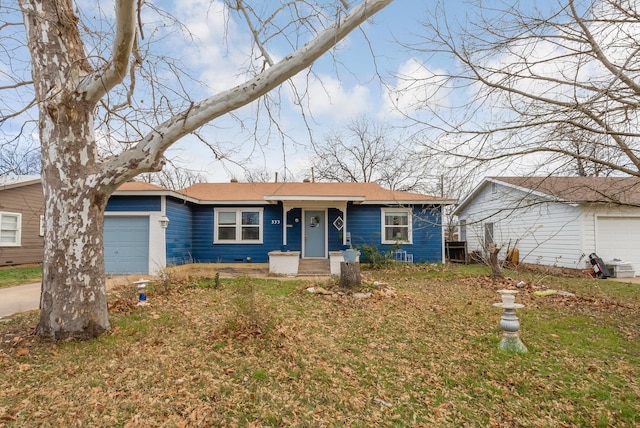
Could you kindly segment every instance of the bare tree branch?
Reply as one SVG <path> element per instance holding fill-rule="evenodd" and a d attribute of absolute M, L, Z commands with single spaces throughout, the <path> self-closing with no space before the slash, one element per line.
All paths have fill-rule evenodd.
<path fill-rule="evenodd" d="M 174 142 L 212 120 L 224 114 L 247 104 L 265 94 L 307 67 L 369 17 L 389 4 L 392 0 L 365 0 L 337 22 L 325 30 L 311 41 L 276 64 L 248 81 L 234 88 L 217 94 L 191 106 L 186 110 L 160 125 L 133 148 L 101 165 L 104 175 L 113 179 L 114 185 L 120 184 L 136 174 L 127 167 L 134 160 L 142 171 L 157 169 L 161 164 L 164 151 Z"/>
<path fill-rule="evenodd" d="M 92 103 L 96 103 L 109 91 L 115 86 L 123 81 L 126 75 L 129 64 L 129 59 L 134 43 L 136 31 L 137 17 L 136 7 L 137 5 L 137 0 L 116 0 L 116 33 L 113 45 L 112 56 L 106 67 L 102 70 L 98 70 L 83 79 L 80 84 L 78 90 L 81 93 L 86 93 L 86 100 Z"/>

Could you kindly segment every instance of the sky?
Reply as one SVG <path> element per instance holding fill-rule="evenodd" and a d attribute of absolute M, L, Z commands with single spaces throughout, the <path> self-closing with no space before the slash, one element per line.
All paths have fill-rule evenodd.
<path fill-rule="evenodd" d="M 400 139 L 409 134 L 391 126 L 408 126 L 392 105 L 409 106 L 416 94 L 393 76 L 398 75 L 419 77 L 430 73 L 402 43 L 412 44 L 421 32 L 421 23 L 440 1 L 396 0 L 367 21 L 313 65 L 313 74 L 303 71 L 269 95 L 274 107 L 268 113 L 275 119 L 268 121 L 264 102 L 255 102 L 217 119 L 199 133 L 225 160 L 220 162 L 209 147 L 193 136 L 184 137 L 165 154 L 177 167 L 188 169 L 213 182 L 245 178 L 247 169 L 298 181 L 310 177 L 311 144 L 321 142 L 331 133 L 341 133 L 349 123 L 360 119 L 388 125 L 390 136 Z M 257 52 L 251 52 L 250 32 L 239 14 L 226 10 L 221 0 L 155 0 L 142 3 L 141 14 L 143 37 L 140 41 L 142 52 L 162 84 L 169 88 L 183 87 L 193 101 L 231 88 L 245 80 L 249 57 L 258 58 Z M 109 57 L 111 48 L 109 35 L 113 34 L 114 0 L 74 0 L 82 23 L 103 36 L 85 35 L 86 51 L 96 64 Z M 0 62 L 0 87 L 30 79 L 28 52 L 10 45 L 24 38 L 21 27 L 3 28 L 1 44 L 10 55 Z M 34 127 L 30 135 L 37 143 L 36 108 L 32 109 L 1 130 L 7 139 L 20 130 L 25 120 L 31 119 Z M 0 110 L 8 110 L 31 100 L 31 93 L 15 91 L 10 99 L 4 92 L 0 102 Z M 139 69 L 133 106 L 142 109 L 149 105 L 150 90 L 143 85 Z M 268 46 L 269 54 L 277 61 L 292 52 L 283 39 L 274 38 Z M 0 11 L 0 21 L 20 21 L 21 17 L 14 0 L 9 0 Z M 128 140 L 121 127 L 96 130 L 97 138 L 104 140 Z M 444 2 L 451 13 L 463 11 L 463 0 L 449 0 Z M 292 83 L 300 94 L 304 94 L 304 114 L 294 102 Z M 126 92 L 128 81 L 110 94 L 107 103 L 118 104 L 116 91 Z M 164 62 L 168 57 L 171 67 L 185 73 L 179 83 Z M 251 3 L 258 7 L 273 6 L 276 2 L 263 3 L 259 0 Z M 337 0 L 319 0 L 320 5 L 337 4 Z M 110 143 L 108 153 L 117 152 L 118 144 Z M 300 41 L 308 41 L 309 35 L 302 34 Z M 439 64 L 428 64 L 436 70 Z"/>
<path fill-rule="evenodd" d="M 446 66 L 432 58 L 424 62 L 402 44 L 414 44 L 422 33 L 421 22 L 437 8 L 445 8 L 449 17 L 463 18 L 468 11 L 463 0 L 439 0 L 433 1 L 395 0 L 343 40 L 332 53 L 321 58 L 313 65 L 313 75 L 303 71 L 291 79 L 298 91 L 304 94 L 304 116 L 294 104 L 291 85 L 287 83 L 270 95 L 276 107 L 269 112 L 274 119 L 268 122 L 264 103 L 255 102 L 216 120 L 201 130 L 200 135 L 225 157 L 225 161 L 217 160 L 213 152 L 196 137 L 188 136 L 176 143 L 165 155 L 177 166 L 196 172 L 212 182 L 244 179 L 246 170 L 263 171 L 299 181 L 310 176 L 311 142 L 321 142 L 329 133 L 340 133 L 350 122 L 361 119 L 388 124 L 391 137 L 405 138 L 416 124 L 403 119 L 393 105 L 409 110 L 416 99 L 423 99 L 427 96 L 394 76 L 426 77 Z M 156 0 L 145 2 L 141 13 L 145 37 L 141 41 L 141 51 L 149 47 L 158 57 L 145 57 L 150 62 L 162 84 L 172 87 L 179 86 L 167 67 L 162 66 L 164 58 L 171 58 L 172 65 L 191 77 L 180 82 L 194 101 L 225 90 L 244 81 L 249 56 L 257 58 L 257 52 L 250 53 L 250 37 L 247 26 L 237 13 L 229 13 L 218 0 Z M 104 33 L 112 32 L 113 0 L 76 0 L 82 22 Z M 108 57 L 110 49 L 108 41 L 87 37 L 88 53 L 95 58 Z M 276 61 L 290 53 L 291 49 L 281 40 L 269 44 L 269 53 Z M 143 84 L 138 83 L 134 105 L 139 108 L 149 105 Z M 113 128 L 108 132 L 98 130 L 97 137 L 106 139 L 107 135 L 126 140 L 126 136 Z M 0 60 L 0 87 L 8 75 Z M 172 16 L 182 24 L 181 31 L 170 31 L 175 25 Z M 154 4 L 163 7 L 162 15 L 152 8 Z M 435 101 L 445 107 L 449 100 L 442 98 Z M 258 0 L 256 5 L 275 5 Z M 111 93 L 109 101 L 115 104 L 115 95 Z M 323 5 L 332 2 L 320 0 Z"/>
<path fill-rule="evenodd" d="M 379 73 L 391 88 L 398 83 L 393 77 L 396 73 L 416 75 L 425 72 L 409 51 L 399 45 L 397 41 L 410 43 L 420 31 L 420 20 L 425 14 L 429 3 L 413 0 L 396 0 L 341 42 L 335 53 L 339 66 L 328 55 L 317 61 L 313 69 L 316 74 L 310 79 L 305 71 L 292 79 L 298 89 L 307 86 L 307 124 L 292 102 L 289 84 L 283 85 L 277 123 L 290 138 L 282 139 L 276 131 L 267 136 L 264 123 L 258 135 L 259 144 L 254 144 L 252 132 L 257 103 L 241 109 L 234 114 L 245 119 L 245 129 L 229 117 L 219 118 L 203 131 L 209 141 L 214 141 L 231 152 L 230 160 L 242 163 L 242 167 L 226 162 L 222 163 L 213 159 L 211 151 L 193 138 L 187 138 L 174 146 L 167 154 L 178 163 L 203 174 L 210 181 L 227 181 L 233 178 L 242 180 L 245 175 L 243 168 L 268 171 L 300 180 L 311 175 L 309 166 L 311 137 L 306 126 L 311 123 L 313 139 L 321 142 L 329 132 L 338 132 L 351 121 L 363 118 L 376 122 L 399 123 L 400 117 L 391 106 L 389 88 L 385 87 L 375 74 Z M 200 51 L 193 51 L 185 60 L 213 92 L 230 88 L 241 81 L 237 73 L 246 63 L 246 51 L 232 52 L 226 51 L 222 42 L 225 37 L 233 39 L 239 46 L 248 47 L 246 27 L 237 15 L 225 16 L 221 9 L 210 9 L 209 14 L 201 13 L 208 7 L 203 0 L 180 1 L 180 8 L 175 9 L 176 15 L 200 41 Z M 280 45 L 274 43 L 272 54 L 277 59 L 289 53 Z M 225 33 L 225 22 L 230 25 Z M 185 49 L 195 49 L 186 45 Z"/>

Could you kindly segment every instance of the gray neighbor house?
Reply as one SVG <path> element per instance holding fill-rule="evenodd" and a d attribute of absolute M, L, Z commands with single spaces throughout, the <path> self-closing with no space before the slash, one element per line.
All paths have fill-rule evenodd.
<path fill-rule="evenodd" d="M 588 254 L 595 253 L 606 262 L 614 261 L 632 265 L 635 274 L 640 274 L 640 179 L 636 177 L 490 177 L 486 178 L 455 208 L 454 213 L 458 217 L 460 240 L 466 242 L 468 252 L 485 252 L 485 243 L 492 242 L 503 246 L 503 252 L 509 246 L 518 248 L 520 261 L 526 263 L 582 269 L 590 266 Z"/>

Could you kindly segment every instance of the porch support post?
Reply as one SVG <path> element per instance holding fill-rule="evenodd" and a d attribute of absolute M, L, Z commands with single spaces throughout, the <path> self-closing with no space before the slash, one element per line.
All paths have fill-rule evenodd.
<path fill-rule="evenodd" d="M 335 208 L 339 209 L 342 213 L 343 223 L 342 233 L 342 237 L 343 241 L 341 245 L 346 246 L 347 242 L 347 202 L 345 202 L 345 203 L 338 207 Z"/>

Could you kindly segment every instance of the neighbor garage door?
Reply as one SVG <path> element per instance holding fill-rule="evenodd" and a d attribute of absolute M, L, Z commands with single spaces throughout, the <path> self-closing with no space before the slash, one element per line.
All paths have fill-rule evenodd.
<path fill-rule="evenodd" d="M 149 267 L 149 217 L 105 217 L 104 230 L 104 245 L 105 269 L 106 273 L 118 273 L 122 274 L 137 273 L 148 273 Z"/>
<path fill-rule="evenodd" d="M 617 258 L 633 264 L 636 275 L 640 275 L 640 218 L 610 217 L 599 217 L 597 221 L 597 254 L 606 262 L 614 258 Z"/>

